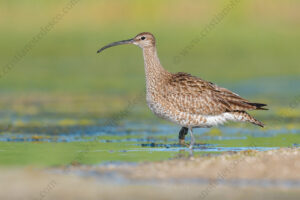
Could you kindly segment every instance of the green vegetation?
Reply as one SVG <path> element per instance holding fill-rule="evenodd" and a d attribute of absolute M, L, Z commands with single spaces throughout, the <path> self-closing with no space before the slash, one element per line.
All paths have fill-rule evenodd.
<path fill-rule="evenodd" d="M 121 152 L 127 149 L 129 144 L 112 143 L 108 144 L 92 142 L 55 143 L 13 143 L 1 142 L 0 147 L 2 151 L 0 151 L 0 165 L 33 165 L 48 166 L 76 164 L 98 164 L 104 162 L 114 161 L 116 162 L 120 161 L 127 162 L 147 161 L 162 160 L 170 157 L 170 153 L 166 152 L 129 152 L 131 153 Z M 135 148 L 135 146 L 129 147 L 129 150 Z"/>

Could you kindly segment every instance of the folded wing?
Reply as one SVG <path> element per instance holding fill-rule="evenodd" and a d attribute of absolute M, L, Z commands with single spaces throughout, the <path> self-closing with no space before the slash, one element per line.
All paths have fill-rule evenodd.
<path fill-rule="evenodd" d="M 218 115 L 227 112 L 254 110 L 258 109 L 263 110 L 267 108 L 263 108 L 267 104 L 252 103 L 227 89 L 218 86 L 210 82 L 201 79 L 186 73 L 178 72 L 180 73 L 172 74 L 165 86 L 165 98 L 167 98 L 169 102 L 172 102 L 173 106 L 178 110 L 182 112 L 186 112 L 191 114 L 206 115 Z"/>

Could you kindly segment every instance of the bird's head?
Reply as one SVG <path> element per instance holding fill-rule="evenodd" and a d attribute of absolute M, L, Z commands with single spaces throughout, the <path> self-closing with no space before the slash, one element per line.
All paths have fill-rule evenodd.
<path fill-rule="evenodd" d="M 154 47 L 155 45 L 155 38 L 151 33 L 147 32 L 143 32 L 135 36 L 134 38 L 111 43 L 103 47 L 96 52 L 99 53 L 108 48 L 111 47 L 124 44 L 133 44 L 138 46 L 141 48 L 145 48 Z"/>

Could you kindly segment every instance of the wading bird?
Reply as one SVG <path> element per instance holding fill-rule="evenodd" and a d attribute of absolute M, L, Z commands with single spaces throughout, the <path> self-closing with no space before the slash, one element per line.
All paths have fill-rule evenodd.
<path fill-rule="evenodd" d="M 252 103 L 227 89 L 220 87 L 213 83 L 183 72 L 175 73 L 171 73 L 164 69 L 161 64 L 157 54 L 155 37 L 150 32 L 143 32 L 131 39 L 114 42 L 103 47 L 96 52 L 99 53 L 110 47 L 125 44 L 133 44 L 138 46 L 143 49 L 144 64 L 146 80 L 146 100 L 151 111 L 159 117 L 166 119 L 179 125 L 182 127 L 179 133 L 179 143 L 184 144 L 185 135 L 190 131 L 191 139 L 190 148 L 192 148 L 195 142 L 193 134 L 193 128 L 203 128 L 215 126 L 229 121 L 248 122 L 263 127 L 264 125 L 246 112 L 248 110 L 266 110 L 266 104 L 256 103 Z"/>

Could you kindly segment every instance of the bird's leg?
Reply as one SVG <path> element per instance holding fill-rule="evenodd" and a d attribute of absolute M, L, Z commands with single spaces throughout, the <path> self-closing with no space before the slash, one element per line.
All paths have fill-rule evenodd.
<path fill-rule="evenodd" d="M 188 128 L 184 127 L 183 126 L 179 132 L 179 144 L 181 145 L 185 145 L 185 137 L 188 133 Z"/>
<path fill-rule="evenodd" d="M 195 143 L 195 139 L 193 133 L 192 128 L 190 128 L 191 142 L 189 148 L 192 149 L 193 149 L 194 143 Z"/>

